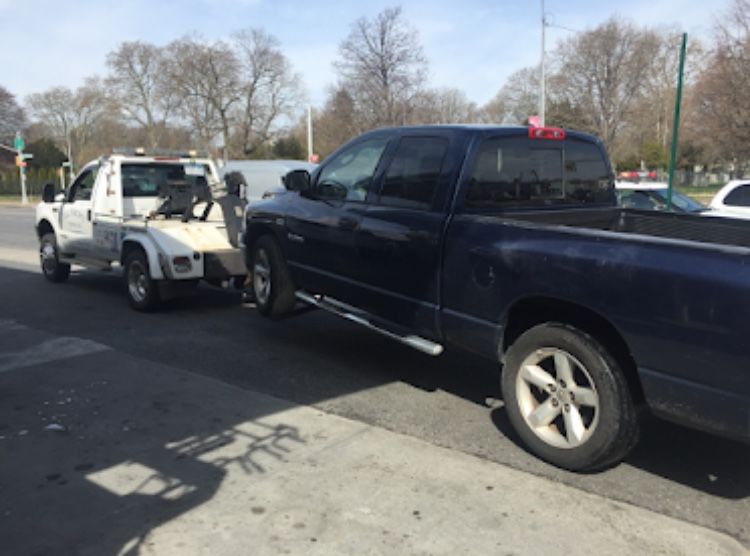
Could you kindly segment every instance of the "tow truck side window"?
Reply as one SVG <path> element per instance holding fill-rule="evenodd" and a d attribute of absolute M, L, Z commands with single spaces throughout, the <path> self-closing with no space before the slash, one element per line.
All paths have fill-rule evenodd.
<path fill-rule="evenodd" d="M 167 193 L 170 186 L 177 187 L 190 188 L 202 178 L 205 183 L 208 168 L 203 165 L 194 165 L 161 163 L 139 164 L 122 163 L 121 170 L 123 198 L 142 197 L 156 197 Z"/>
<path fill-rule="evenodd" d="M 94 166 L 83 171 L 74 182 L 71 186 L 68 198 L 69 202 L 82 201 L 87 201 L 91 199 L 93 188 L 96 178 L 98 166 Z"/>

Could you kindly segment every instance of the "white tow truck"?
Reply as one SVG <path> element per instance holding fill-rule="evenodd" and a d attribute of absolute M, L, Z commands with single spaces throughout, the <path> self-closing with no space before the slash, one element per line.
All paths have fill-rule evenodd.
<path fill-rule="evenodd" d="M 121 265 L 130 305 L 138 310 L 152 310 L 163 300 L 194 290 L 199 280 L 203 279 L 215 285 L 243 284 L 246 271 L 239 243 L 244 206 L 235 191 L 228 191 L 219 179 L 215 163 L 209 157 L 199 157 L 194 153 L 145 153 L 141 150 L 118 152 L 87 164 L 63 193 L 56 193 L 54 183 L 44 187 L 43 201 L 36 207 L 36 230 L 39 238 L 41 268 L 45 277 L 52 282 L 65 282 L 69 277 L 71 265 L 107 270 Z"/>

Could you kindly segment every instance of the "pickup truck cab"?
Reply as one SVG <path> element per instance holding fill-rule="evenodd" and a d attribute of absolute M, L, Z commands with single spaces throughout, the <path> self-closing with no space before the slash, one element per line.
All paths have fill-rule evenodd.
<path fill-rule="evenodd" d="M 272 316 L 290 312 L 298 301 L 321 307 L 435 356 L 447 346 L 473 351 L 499 363 L 505 408 L 510 422 L 529 449 L 549 462 L 573 470 L 601 469 L 622 460 L 638 439 L 640 408 L 677 422 L 747 441 L 750 436 L 750 349 L 745 330 L 750 310 L 750 228 L 745 222 L 683 214 L 617 208 L 613 174 L 603 145 L 593 136 L 554 128 L 463 126 L 428 126 L 377 130 L 358 137 L 327 158 L 310 176 L 301 170 L 286 175 L 286 193 L 248 207 L 244 243 L 259 312 Z"/>
<path fill-rule="evenodd" d="M 123 267 L 128 299 L 136 310 L 154 309 L 161 299 L 193 290 L 201 278 L 217 284 L 244 280 L 245 270 L 238 244 L 243 206 L 229 191 L 214 200 L 213 193 L 221 189 L 215 165 L 211 159 L 185 155 L 161 155 L 147 156 L 134 152 L 103 157 L 86 165 L 65 192 L 56 194 L 52 183 L 46 186 L 43 201 L 36 207 L 36 229 L 40 244 L 41 271 L 51 282 L 65 282 L 69 276 L 71 263 L 97 269 L 108 270 L 115 264 Z"/>

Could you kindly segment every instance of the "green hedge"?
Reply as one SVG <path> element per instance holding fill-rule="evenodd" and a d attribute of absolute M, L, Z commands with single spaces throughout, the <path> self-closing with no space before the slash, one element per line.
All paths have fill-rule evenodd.
<path fill-rule="evenodd" d="M 57 182 L 56 168 L 43 168 L 41 169 L 27 169 L 26 173 L 27 195 L 32 196 L 40 196 L 44 185 L 49 182 Z M 17 169 L 0 171 L 0 195 L 16 195 L 20 196 L 21 192 L 20 183 L 20 177 Z"/>

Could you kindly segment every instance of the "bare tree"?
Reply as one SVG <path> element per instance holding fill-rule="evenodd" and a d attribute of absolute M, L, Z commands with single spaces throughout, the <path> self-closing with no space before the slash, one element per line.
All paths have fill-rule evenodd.
<path fill-rule="evenodd" d="M 14 95 L 9 92 L 5 87 L 0 86 L 0 143 L 11 144 L 17 131 L 22 130 L 25 124 L 25 116 L 24 112 L 17 102 Z"/>
<path fill-rule="evenodd" d="M 479 116 L 478 109 L 475 103 L 469 100 L 462 90 L 454 88 L 442 88 L 424 91 L 416 96 L 414 109 L 409 123 L 430 124 L 470 123 L 478 121 Z"/>
<path fill-rule="evenodd" d="M 519 125 L 524 123 L 530 116 L 538 112 L 539 102 L 539 80 L 538 69 L 534 67 L 527 67 L 519 70 L 510 75 L 505 83 L 495 96 L 482 109 L 482 119 L 487 123 L 495 123 Z"/>
<path fill-rule="evenodd" d="M 694 93 L 689 100 L 694 108 L 697 121 L 692 124 L 705 136 L 711 137 L 711 142 L 718 157 L 730 162 L 746 163 L 750 158 L 750 97 L 746 94 L 750 87 L 750 0 L 736 0 L 716 30 L 714 47 L 708 55 L 706 66 L 697 80 Z"/>
<path fill-rule="evenodd" d="M 235 50 L 240 64 L 239 85 L 240 98 L 237 104 L 236 125 L 236 136 L 242 153 L 249 155 L 270 139 L 273 127 L 283 116 L 290 116 L 299 103 L 301 96 L 300 76 L 293 73 L 290 63 L 281 51 L 278 40 L 261 29 L 249 29 L 235 33 L 233 37 Z"/>
<path fill-rule="evenodd" d="M 232 121 L 232 112 L 242 95 L 239 73 L 239 61 L 230 47 L 221 41 L 208 44 L 192 38 L 186 37 L 169 44 L 166 49 L 167 62 L 165 66 L 166 75 L 180 102 L 180 111 L 195 129 L 206 148 L 210 148 L 217 134 L 221 134 L 223 141 L 224 156 L 229 158 Z"/>
<path fill-rule="evenodd" d="M 360 18 L 354 23 L 348 36 L 339 46 L 340 59 L 334 64 L 339 73 L 342 87 L 348 91 L 355 103 L 360 128 L 384 125 L 398 125 L 407 122 L 416 95 L 426 80 L 427 64 L 415 29 L 403 21 L 401 8 L 391 8 L 383 11 L 373 18 Z"/>
<path fill-rule="evenodd" d="M 654 69 L 654 54 L 659 48 L 658 36 L 653 31 L 640 29 L 630 24 L 611 19 L 596 28 L 571 38 L 561 44 L 556 51 L 557 70 L 552 89 L 557 102 L 573 107 L 588 120 L 584 124 L 598 134 L 608 148 L 612 147 L 629 118 L 634 106 L 643 93 L 646 79 Z"/>
<path fill-rule="evenodd" d="M 108 88 L 126 118 L 135 121 L 145 130 L 149 145 L 155 147 L 160 144 L 160 140 L 170 118 L 175 110 L 177 97 L 173 88 L 169 87 L 166 77 L 164 58 L 161 49 L 151 44 L 137 41 L 123 43 L 115 50 L 107 55 L 107 64 L 111 72 L 106 82 Z"/>
<path fill-rule="evenodd" d="M 71 161 L 80 162 L 79 157 L 73 155 L 85 149 L 99 119 L 107 110 L 108 104 L 101 81 L 97 77 L 87 78 L 85 83 L 75 91 L 65 87 L 54 87 L 44 92 L 30 95 L 25 100 L 30 113 L 49 130 L 50 134 L 63 149 Z"/>

